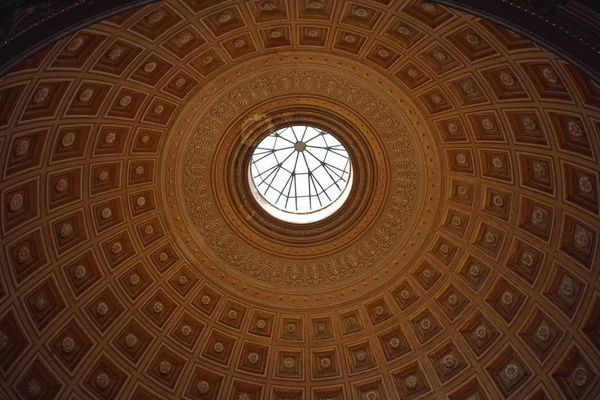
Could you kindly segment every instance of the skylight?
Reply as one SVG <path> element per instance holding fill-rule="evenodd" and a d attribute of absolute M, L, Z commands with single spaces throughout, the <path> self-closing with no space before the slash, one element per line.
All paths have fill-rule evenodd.
<path fill-rule="evenodd" d="M 323 219 L 337 211 L 348 197 L 352 182 L 351 161 L 347 150 L 333 135 L 318 128 L 298 125 L 279 129 L 263 139 L 253 153 L 249 174 L 250 183 L 257 201 L 272 215 L 284 221 L 296 223 L 310 223 Z"/>

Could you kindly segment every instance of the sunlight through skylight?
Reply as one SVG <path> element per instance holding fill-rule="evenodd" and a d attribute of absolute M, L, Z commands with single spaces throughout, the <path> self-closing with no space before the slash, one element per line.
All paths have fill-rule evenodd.
<path fill-rule="evenodd" d="M 318 221 L 332 214 L 344 203 L 350 190 L 352 178 L 350 156 L 342 144 L 332 135 L 322 130 L 307 126 L 292 126 L 275 131 L 261 141 L 253 153 L 249 175 L 255 197 L 264 208 L 275 217 L 289 222 L 306 223 Z"/>

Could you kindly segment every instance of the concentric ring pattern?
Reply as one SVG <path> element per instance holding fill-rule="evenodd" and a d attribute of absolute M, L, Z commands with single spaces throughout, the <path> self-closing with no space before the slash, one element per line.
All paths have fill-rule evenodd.
<path fill-rule="evenodd" d="M 600 86 L 556 56 L 491 23 L 431 3 L 408 0 L 166 0 L 101 22 L 47 48 L 0 79 L 1 224 L 0 326 L 0 396 L 12 399 L 446 399 L 594 399 L 600 396 L 600 291 L 598 254 Z M 354 180 L 349 199 L 334 215 L 316 223 L 299 225 L 279 221 L 261 209 L 251 196 L 247 170 L 253 150 L 269 132 L 293 124 L 314 126 L 335 133 L 352 157 Z"/>

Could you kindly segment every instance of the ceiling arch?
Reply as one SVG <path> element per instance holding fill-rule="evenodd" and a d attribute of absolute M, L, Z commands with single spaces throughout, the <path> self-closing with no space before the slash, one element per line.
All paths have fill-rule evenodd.
<path fill-rule="evenodd" d="M 40 52 L 0 79 L 2 273 L 0 277 L 0 385 L 8 398 L 370 399 L 407 398 L 491 399 L 496 398 L 595 398 L 600 391 L 598 244 L 598 145 L 600 87 L 580 71 L 529 41 L 490 22 L 434 4 L 408 1 L 218 1 L 170 0 L 132 10 L 82 30 Z M 301 228 L 272 219 L 249 200 L 245 164 L 254 145 L 269 131 L 296 121 L 336 128 L 359 167 L 351 201 L 329 219 Z"/>

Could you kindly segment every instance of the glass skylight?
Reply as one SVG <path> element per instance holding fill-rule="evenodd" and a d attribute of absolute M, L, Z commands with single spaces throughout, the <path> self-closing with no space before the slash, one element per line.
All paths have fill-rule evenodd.
<path fill-rule="evenodd" d="M 249 173 L 250 183 L 257 201 L 273 216 L 286 221 L 296 223 L 308 223 L 320 220 L 332 214 L 344 203 L 348 196 L 352 182 L 352 175 L 350 157 L 343 145 L 332 135 L 320 129 L 308 126 L 292 126 L 275 131 L 263 139 L 253 153 Z"/>

